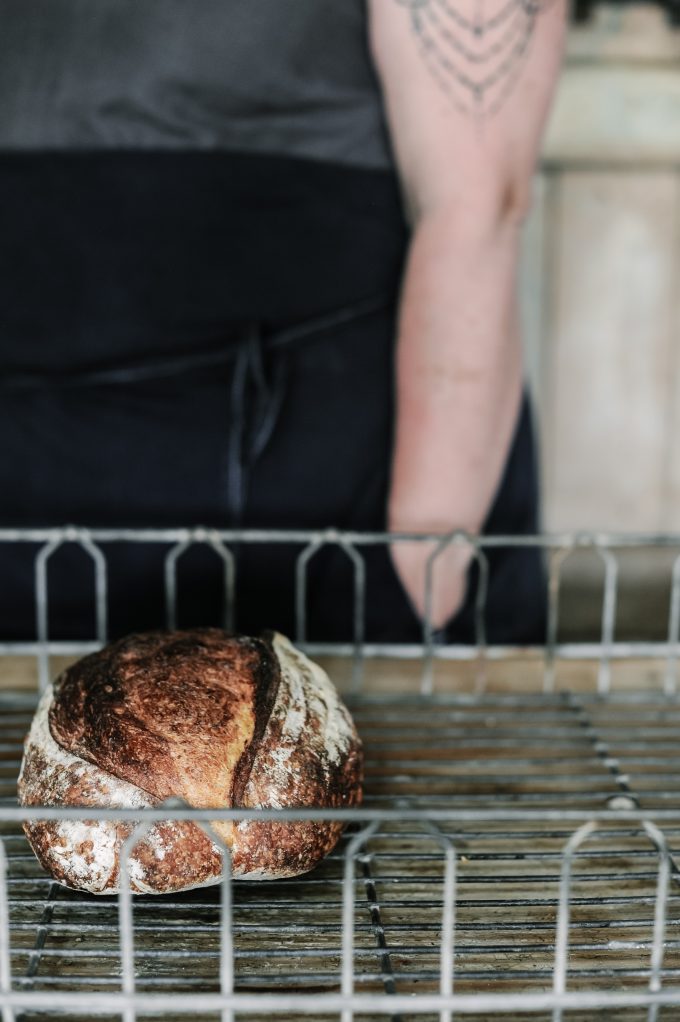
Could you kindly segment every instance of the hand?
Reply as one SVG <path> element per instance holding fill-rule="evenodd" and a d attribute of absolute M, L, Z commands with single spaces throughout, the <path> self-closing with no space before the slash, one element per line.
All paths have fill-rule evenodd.
<path fill-rule="evenodd" d="M 467 571 L 472 558 L 472 551 L 469 546 L 452 543 L 438 554 L 432 568 L 431 624 L 435 630 L 441 628 L 460 610 L 465 597 L 467 585 Z M 391 545 L 391 556 L 398 576 L 416 614 L 424 621 L 426 614 L 426 581 L 428 560 L 437 548 L 436 542 L 398 542 Z"/>

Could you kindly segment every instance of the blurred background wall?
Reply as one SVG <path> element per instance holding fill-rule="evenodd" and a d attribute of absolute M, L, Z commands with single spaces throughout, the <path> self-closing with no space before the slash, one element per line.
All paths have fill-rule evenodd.
<path fill-rule="evenodd" d="M 612 6 L 597 5 L 585 22 L 570 27 L 565 65 L 535 184 L 533 211 L 525 230 L 522 290 L 528 369 L 541 427 L 545 525 L 546 529 L 680 530 L 680 27 L 674 27 L 667 13 L 652 5 Z"/>

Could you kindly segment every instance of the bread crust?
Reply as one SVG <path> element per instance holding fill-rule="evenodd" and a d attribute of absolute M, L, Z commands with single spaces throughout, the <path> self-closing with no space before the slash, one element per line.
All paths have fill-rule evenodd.
<path fill-rule="evenodd" d="M 137 786 L 161 800 L 175 795 L 197 805 L 210 806 L 218 791 L 230 806 L 239 803 L 234 788 L 243 787 L 277 695 L 280 671 L 271 641 L 228 636 L 214 628 L 189 632 L 153 633 L 127 637 L 76 663 L 57 680 L 49 717 L 50 732 L 62 748 Z"/>
<path fill-rule="evenodd" d="M 122 640 L 70 667 L 42 697 L 26 744 L 19 784 L 21 804 L 135 807 L 158 805 L 168 797 L 179 797 L 194 807 L 351 806 L 361 801 L 362 747 L 350 717 L 325 673 L 278 634 L 260 639 L 229 636 L 213 628 L 181 633 L 151 633 Z M 131 832 L 131 824 L 92 820 L 27 823 L 24 829 L 41 863 L 59 882 L 95 893 L 114 893 L 120 885 L 120 847 Z M 215 822 L 214 831 L 231 851 L 233 876 L 251 879 L 274 879 L 298 875 L 314 867 L 334 846 L 343 828 L 339 823 Z M 154 825 L 134 849 L 129 860 L 130 887 L 140 893 L 169 893 L 218 882 L 221 872 L 221 850 L 199 825 L 179 821 Z"/>

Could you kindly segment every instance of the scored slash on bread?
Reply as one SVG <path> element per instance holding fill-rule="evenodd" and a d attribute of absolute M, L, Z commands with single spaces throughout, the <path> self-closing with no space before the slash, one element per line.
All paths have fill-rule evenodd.
<path fill-rule="evenodd" d="M 230 635 L 217 629 L 196 629 L 192 631 L 145 633 L 120 640 L 70 666 L 43 695 L 27 738 L 19 781 L 21 805 L 139 808 L 155 806 L 173 796 L 199 808 L 341 807 L 361 802 L 362 750 L 352 719 L 324 671 L 276 632 L 257 638 Z M 132 834 L 133 823 L 95 820 L 87 821 L 41 821 L 25 823 L 24 830 L 41 864 L 61 883 L 94 893 L 111 894 L 119 889 L 121 844 Z M 335 846 L 343 828 L 339 822 L 213 822 L 214 833 L 230 848 L 234 878 L 273 879 L 296 876 L 313 868 Z M 154 824 L 131 852 L 128 868 L 132 890 L 143 893 L 170 893 L 218 882 L 223 868 L 220 848 L 199 825 L 184 820 Z"/>

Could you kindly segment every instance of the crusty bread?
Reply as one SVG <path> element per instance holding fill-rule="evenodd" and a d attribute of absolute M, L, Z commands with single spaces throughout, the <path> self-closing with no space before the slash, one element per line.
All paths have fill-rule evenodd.
<path fill-rule="evenodd" d="M 173 795 L 198 808 L 352 806 L 361 802 L 362 748 L 350 716 L 324 671 L 279 634 L 256 638 L 229 635 L 215 628 L 182 632 L 146 633 L 121 640 L 69 667 L 41 699 L 26 744 L 19 781 L 21 805 L 62 805 L 136 808 L 157 805 Z M 121 843 L 131 834 L 131 824 L 92 820 L 26 823 L 24 830 L 42 865 L 62 884 L 99 894 L 118 891 Z M 338 823 L 245 821 L 212 825 L 231 851 L 233 877 L 271 879 L 294 876 L 312 869 L 335 845 L 343 827 Z M 222 868 L 219 848 L 198 825 L 188 822 L 168 822 L 154 825 L 129 856 L 131 889 L 145 893 L 174 892 L 218 882 Z"/>

